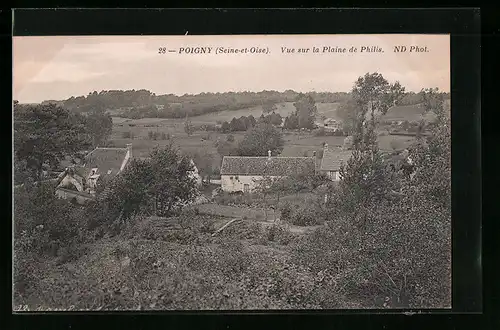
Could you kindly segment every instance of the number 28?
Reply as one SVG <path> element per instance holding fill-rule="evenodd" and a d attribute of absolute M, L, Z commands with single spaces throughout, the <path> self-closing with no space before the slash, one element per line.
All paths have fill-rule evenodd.
<path fill-rule="evenodd" d="M 160 47 L 158 51 L 159 54 L 165 54 L 166 52 L 166 47 Z"/>

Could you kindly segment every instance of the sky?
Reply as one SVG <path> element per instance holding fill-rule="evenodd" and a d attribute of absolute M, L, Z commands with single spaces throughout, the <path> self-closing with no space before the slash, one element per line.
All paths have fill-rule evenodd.
<path fill-rule="evenodd" d="M 13 98 L 22 103 L 36 103 L 45 100 L 62 100 L 74 96 L 88 95 L 92 91 L 145 89 L 157 94 L 196 94 L 204 92 L 253 91 L 271 90 L 282 91 L 290 89 L 299 92 L 349 92 L 358 77 L 370 72 L 379 72 L 390 82 L 399 81 L 407 90 L 417 92 L 424 88 L 436 87 L 445 92 L 450 92 L 450 35 L 308 35 L 158 36 L 65 36 L 13 37 Z M 235 48 L 256 48 L 268 50 L 268 53 L 250 54 L 215 54 L 216 47 Z M 179 54 L 180 47 L 213 47 L 210 54 Z M 281 47 L 296 48 L 309 48 L 308 53 L 282 53 Z M 324 47 L 338 47 L 347 49 L 346 53 L 322 52 Z M 384 52 L 359 52 L 361 47 L 380 47 Z M 410 46 L 427 47 L 428 52 L 409 52 Z M 407 46 L 407 52 L 394 52 L 394 46 Z M 176 51 L 159 54 L 160 47 Z M 352 53 L 348 51 L 352 47 L 357 47 L 358 53 Z M 320 52 L 312 53 L 313 46 L 319 48 Z"/>

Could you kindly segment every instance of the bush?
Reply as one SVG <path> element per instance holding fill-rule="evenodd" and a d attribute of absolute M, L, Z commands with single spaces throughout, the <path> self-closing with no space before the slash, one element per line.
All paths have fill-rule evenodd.
<path fill-rule="evenodd" d="M 274 242 L 280 245 L 287 245 L 293 240 L 294 236 L 286 226 L 281 225 L 277 224 L 272 224 L 274 225 L 269 226 L 264 229 L 262 234 L 261 243 L 266 244 L 269 242 Z"/>
<path fill-rule="evenodd" d="M 234 193 L 224 192 L 222 192 L 216 196 L 215 197 L 215 201 L 217 204 L 226 205 L 244 205 L 249 206 L 254 204 L 255 200 L 254 196 L 250 194 Z"/>
<path fill-rule="evenodd" d="M 315 134 L 313 135 L 317 137 L 321 136 L 325 136 L 326 134 L 326 132 L 324 128 L 320 128 L 316 130 L 315 130 L 313 134 Z"/>
<path fill-rule="evenodd" d="M 285 202 L 278 206 L 281 214 L 280 219 L 294 225 L 299 226 L 311 226 L 321 224 L 324 222 L 324 217 L 323 210 L 313 203 L 309 202 L 299 202 L 295 203 Z"/>
<path fill-rule="evenodd" d="M 288 202 L 285 202 L 279 206 L 280 215 L 280 219 L 284 221 L 290 221 L 293 208 L 292 204 Z"/>
<path fill-rule="evenodd" d="M 234 142 L 235 140 L 234 136 L 231 134 L 229 134 L 226 139 L 227 139 L 228 142 Z"/>
<path fill-rule="evenodd" d="M 317 225 L 322 223 L 322 215 L 318 211 L 318 210 L 312 207 L 304 206 L 300 206 L 302 207 L 297 207 L 292 211 L 289 222 L 294 225 L 301 226 L 308 226 Z"/>
<path fill-rule="evenodd" d="M 126 131 L 122 133 L 122 138 L 127 139 L 133 139 L 134 137 L 133 133 L 129 131 Z"/>

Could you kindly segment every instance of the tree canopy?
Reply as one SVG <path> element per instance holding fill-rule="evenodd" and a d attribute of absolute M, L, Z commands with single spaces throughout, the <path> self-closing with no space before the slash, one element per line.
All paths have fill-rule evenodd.
<path fill-rule="evenodd" d="M 315 117 L 317 114 L 317 108 L 314 100 L 310 95 L 306 95 L 300 94 L 297 99 L 294 105 L 296 109 L 295 114 L 298 119 L 298 128 L 305 128 L 310 129 L 314 128 Z"/>
<path fill-rule="evenodd" d="M 73 155 L 82 150 L 90 146 L 88 123 L 85 117 L 70 112 L 60 107 L 53 104 L 46 105 L 26 106 L 16 106 L 14 112 L 14 150 L 16 159 L 24 163 L 27 169 L 33 170 L 39 180 L 40 176 L 45 165 L 57 167 L 61 159 L 68 155 Z"/>
<path fill-rule="evenodd" d="M 157 148 L 152 151 L 148 160 L 133 160 L 121 175 L 117 177 L 111 184 L 112 193 L 106 201 L 106 204 L 123 212 L 123 217 L 127 218 L 140 212 L 151 213 L 160 216 L 168 216 L 178 207 L 193 200 L 197 195 L 196 179 L 189 174 L 193 169 L 190 158 L 185 155 L 181 155 L 172 145 L 167 145 L 164 149 Z"/>
<path fill-rule="evenodd" d="M 275 155 L 279 154 L 283 150 L 284 142 L 280 131 L 270 124 L 261 123 L 256 126 L 247 132 L 238 146 L 238 154 L 241 156 L 267 156 L 269 150 Z"/>

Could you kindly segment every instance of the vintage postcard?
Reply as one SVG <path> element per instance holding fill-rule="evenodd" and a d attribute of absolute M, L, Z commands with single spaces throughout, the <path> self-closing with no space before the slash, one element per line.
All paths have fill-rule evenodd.
<path fill-rule="evenodd" d="M 451 278 L 450 35 L 369 34 L 355 35 L 80 36 L 13 37 L 13 208 L 13 307 L 14 311 L 202 310 L 393 309 L 451 308 Z"/>

